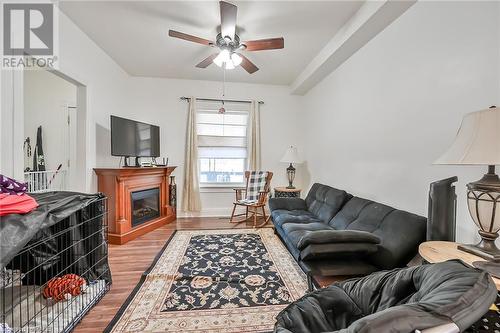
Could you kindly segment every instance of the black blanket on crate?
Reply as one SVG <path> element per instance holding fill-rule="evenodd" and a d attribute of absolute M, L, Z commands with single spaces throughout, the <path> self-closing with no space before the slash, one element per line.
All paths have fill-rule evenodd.
<path fill-rule="evenodd" d="M 71 273 L 80 274 L 84 272 L 96 279 L 111 281 L 107 258 L 107 245 L 105 241 L 106 231 L 103 227 L 106 211 L 103 194 L 88 194 L 58 191 L 34 194 L 30 194 L 39 204 L 38 208 L 27 214 L 13 214 L 2 217 L 0 223 L 0 270 L 5 267 L 30 273 L 23 280 L 28 283 L 43 284 L 62 268 L 72 265 Z M 91 264 L 86 257 L 90 252 L 94 256 Z M 60 254 L 70 246 L 72 251 L 64 251 L 64 256 Z M 31 268 L 41 266 L 35 271 Z M 43 265 L 36 265 L 43 262 Z"/>

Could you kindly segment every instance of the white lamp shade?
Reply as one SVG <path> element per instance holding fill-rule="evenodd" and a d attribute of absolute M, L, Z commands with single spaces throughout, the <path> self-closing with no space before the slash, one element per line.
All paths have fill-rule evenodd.
<path fill-rule="evenodd" d="M 298 164 L 303 162 L 300 156 L 296 147 L 290 146 L 287 150 L 284 155 L 281 159 L 280 162 L 287 163 L 294 163 Z"/>
<path fill-rule="evenodd" d="M 456 137 L 452 145 L 439 159 L 434 162 L 435 164 L 472 165 L 496 165 L 500 164 L 500 108 L 494 108 L 488 109 L 470 113 L 464 116 Z"/>

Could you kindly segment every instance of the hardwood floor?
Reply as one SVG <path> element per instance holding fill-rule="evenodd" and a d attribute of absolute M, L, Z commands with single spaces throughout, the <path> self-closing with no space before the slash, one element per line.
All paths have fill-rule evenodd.
<path fill-rule="evenodd" d="M 111 289 L 89 313 L 84 318 L 76 327 L 75 332 L 82 333 L 94 333 L 103 331 L 137 284 L 144 271 L 151 265 L 152 261 L 168 240 L 175 230 L 198 229 L 252 228 L 251 222 L 238 224 L 229 224 L 229 218 L 181 218 L 169 224 L 142 236 L 123 245 L 109 245 L 109 262 L 112 274 L 113 283 Z"/>

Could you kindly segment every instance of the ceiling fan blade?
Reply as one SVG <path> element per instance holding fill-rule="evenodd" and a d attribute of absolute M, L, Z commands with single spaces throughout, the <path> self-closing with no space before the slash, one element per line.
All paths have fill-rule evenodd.
<path fill-rule="evenodd" d="M 205 68 L 209 66 L 218 55 L 219 54 L 212 54 L 196 65 L 196 67 L 201 68 Z"/>
<path fill-rule="evenodd" d="M 169 36 L 171 37 L 178 38 L 189 41 L 205 45 L 213 45 L 214 43 L 206 39 L 187 34 L 173 30 L 169 30 Z"/>
<path fill-rule="evenodd" d="M 258 70 L 260 69 L 254 64 L 245 56 L 241 54 L 238 54 L 241 56 L 242 60 L 241 64 L 240 65 L 250 74 L 252 74 Z"/>
<path fill-rule="evenodd" d="M 223 1 L 219 2 L 220 6 L 221 26 L 221 34 L 223 38 L 227 36 L 234 40 L 235 30 L 236 26 L 237 10 L 237 6 L 230 3 Z"/>
<path fill-rule="evenodd" d="M 246 46 L 246 50 L 249 51 L 269 50 L 272 49 L 280 49 L 284 48 L 284 39 L 285 38 L 282 37 L 278 38 L 273 38 L 257 40 L 250 41 L 246 41 L 242 43 Z"/>

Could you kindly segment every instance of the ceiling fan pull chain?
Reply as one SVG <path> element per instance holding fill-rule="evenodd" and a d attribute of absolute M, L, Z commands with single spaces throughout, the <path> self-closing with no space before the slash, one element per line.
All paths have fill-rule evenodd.
<path fill-rule="evenodd" d="M 223 71 L 223 81 L 222 102 L 222 106 L 219 110 L 220 115 L 225 113 L 224 103 L 225 93 L 225 88 L 226 74 L 226 70 L 224 66 Z"/>

